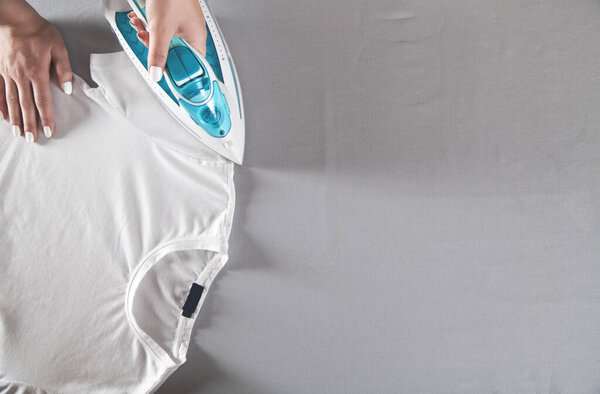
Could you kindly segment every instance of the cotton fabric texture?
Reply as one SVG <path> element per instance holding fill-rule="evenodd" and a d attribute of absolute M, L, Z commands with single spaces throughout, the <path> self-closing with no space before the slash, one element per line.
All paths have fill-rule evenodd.
<path fill-rule="evenodd" d="M 211 284 L 227 260 L 228 241 L 234 209 L 233 165 L 208 149 L 184 129 L 160 105 L 123 52 L 91 56 L 91 74 L 98 87 L 93 89 L 78 77 L 73 78 L 73 96 L 66 96 L 53 85 L 52 92 L 57 128 L 54 138 L 46 139 L 41 133 L 36 144 L 27 144 L 24 139 L 12 136 L 6 121 L 0 127 L 0 392 L 19 393 L 93 393 L 152 392 L 185 360 L 193 325 Z M 205 287 L 199 304 L 191 318 L 182 317 L 182 308 L 193 282 Z"/>

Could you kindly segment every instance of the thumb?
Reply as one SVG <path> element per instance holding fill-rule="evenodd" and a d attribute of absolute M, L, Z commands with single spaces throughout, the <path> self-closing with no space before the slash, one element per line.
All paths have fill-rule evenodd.
<path fill-rule="evenodd" d="M 69 59 L 68 53 L 65 47 L 58 47 L 51 50 L 51 55 L 52 61 L 56 75 L 57 83 L 62 89 L 65 94 L 70 95 L 72 92 L 72 81 L 73 75 L 70 64 Z"/>
<path fill-rule="evenodd" d="M 148 64 L 150 77 L 154 82 L 158 82 L 162 77 L 165 64 L 172 36 L 173 35 L 171 31 L 156 27 L 150 24 L 148 29 L 149 37 L 149 43 Z"/>

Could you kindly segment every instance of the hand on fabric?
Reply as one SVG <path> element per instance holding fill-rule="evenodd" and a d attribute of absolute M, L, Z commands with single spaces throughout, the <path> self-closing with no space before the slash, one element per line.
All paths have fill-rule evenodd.
<path fill-rule="evenodd" d="M 169 0 L 146 0 L 146 13 L 148 24 L 145 28 L 142 21 L 132 11 L 129 15 L 131 25 L 136 29 L 138 38 L 149 48 L 148 63 L 150 76 L 153 81 L 158 81 L 162 76 L 171 40 L 174 35 L 183 39 L 204 57 L 206 53 L 206 41 L 207 35 L 205 19 L 200 6 L 197 0 L 178 0 L 175 7 L 173 2 Z"/>
<path fill-rule="evenodd" d="M 72 72 L 67 51 L 61 36 L 55 27 L 43 18 L 23 0 L 2 0 L 0 4 L 0 110 L 2 118 L 9 118 L 12 133 L 16 136 L 21 136 L 24 129 L 27 142 L 32 143 L 38 139 L 38 117 L 45 135 L 50 139 L 55 129 L 50 89 L 50 68 L 53 63 L 58 84 L 67 95 L 72 93 Z"/>

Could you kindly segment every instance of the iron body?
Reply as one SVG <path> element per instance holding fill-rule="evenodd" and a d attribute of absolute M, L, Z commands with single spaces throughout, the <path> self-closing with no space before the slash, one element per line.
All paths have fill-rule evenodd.
<path fill-rule="evenodd" d="M 208 35 L 206 57 L 200 54 L 179 37 L 172 37 L 163 76 L 160 81 L 154 82 L 149 78 L 147 61 L 148 49 L 138 40 L 135 29 L 129 24 L 128 14 L 132 9 L 143 22 L 147 24 L 145 8 L 138 0 L 128 0 L 129 10 L 122 7 L 111 7 L 114 1 L 106 1 L 105 15 L 125 52 L 166 109 L 191 133 L 206 145 L 224 157 L 240 165 L 243 161 L 245 138 L 245 124 L 242 95 L 236 70 L 230 52 L 214 17 L 205 0 L 198 0 L 205 18 Z"/>

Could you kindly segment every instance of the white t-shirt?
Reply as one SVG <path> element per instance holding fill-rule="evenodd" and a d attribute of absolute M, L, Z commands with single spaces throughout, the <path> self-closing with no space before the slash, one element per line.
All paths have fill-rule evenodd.
<path fill-rule="evenodd" d="M 185 359 L 193 324 L 211 283 L 226 261 L 234 204 L 233 165 L 204 146 L 163 109 L 123 52 L 91 56 L 92 77 L 100 87 L 92 88 L 75 76 L 72 96 L 66 96 L 53 85 L 52 93 L 57 129 L 53 138 L 47 139 L 41 134 L 34 145 L 12 135 L 6 122 L 0 124 L 0 392 L 49 392 L 70 393 L 153 392 Z"/>

